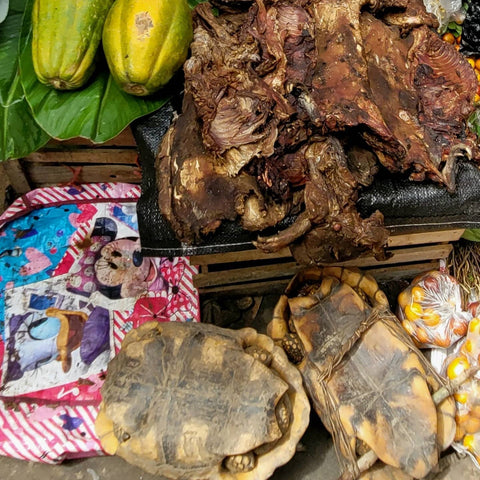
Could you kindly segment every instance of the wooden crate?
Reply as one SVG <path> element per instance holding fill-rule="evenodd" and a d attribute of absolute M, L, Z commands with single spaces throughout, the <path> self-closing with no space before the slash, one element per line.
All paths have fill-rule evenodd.
<path fill-rule="evenodd" d="M 214 294 L 237 295 L 253 295 L 282 291 L 288 282 L 301 267 L 291 256 L 290 250 L 286 248 L 279 252 L 267 254 L 254 250 L 195 256 L 190 257 L 191 263 L 199 266 L 199 272 L 194 278 L 194 284 L 202 295 Z M 410 234 L 394 235 L 389 237 L 387 251 L 391 254 L 386 260 L 378 261 L 372 256 L 364 256 L 356 259 L 335 264 L 344 266 L 357 267 L 367 270 L 380 282 L 401 278 L 409 278 L 432 269 L 439 268 L 440 262 L 449 256 L 453 248 L 451 242 L 459 240 L 465 229 L 449 229 Z"/>
<path fill-rule="evenodd" d="M 138 157 L 136 144 L 131 129 L 128 127 L 111 141 L 100 144 L 95 144 L 88 140 L 80 138 L 64 141 L 51 140 L 44 148 L 21 159 L 5 161 L 1 164 L 3 171 L 16 194 L 21 195 L 35 188 L 67 184 L 71 182 L 83 183 L 98 182 L 109 182 L 114 181 L 132 183 L 140 183 L 141 177 L 141 170 L 138 164 Z"/>

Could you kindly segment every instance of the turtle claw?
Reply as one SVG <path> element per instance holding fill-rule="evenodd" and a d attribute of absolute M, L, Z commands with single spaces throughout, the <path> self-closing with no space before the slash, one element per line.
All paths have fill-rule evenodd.
<path fill-rule="evenodd" d="M 224 463 L 225 467 L 229 472 L 234 473 L 242 473 L 250 471 L 255 467 L 255 455 L 251 452 L 247 452 L 249 453 L 243 454 L 230 456 L 226 458 Z"/>
<path fill-rule="evenodd" d="M 272 354 L 258 346 L 253 345 L 246 348 L 245 351 L 254 358 L 262 363 L 267 366 L 270 366 L 272 359 Z"/>

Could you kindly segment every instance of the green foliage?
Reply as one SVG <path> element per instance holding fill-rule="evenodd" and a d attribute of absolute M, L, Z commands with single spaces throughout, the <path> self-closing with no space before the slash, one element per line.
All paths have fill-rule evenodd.
<path fill-rule="evenodd" d="M 18 53 L 24 5 L 17 1 L 10 3 L 10 9 L 8 15 L 0 27 L 0 161 L 6 160 L 10 158 L 20 158 L 40 148 L 48 141 L 49 137 L 37 123 L 33 117 L 22 88 L 19 75 Z"/>
<path fill-rule="evenodd" d="M 470 241 L 476 242 L 480 242 L 480 229 L 466 229 L 463 234 L 462 237 L 463 238 Z"/>
<path fill-rule="evenodd" d="M 192 9 L 196 7 L 195 6 L 201 3 L 203 3 L 208 0 L 187 0 L 188 4 Z"/>
<path fill-rule="evenodd" d="M 33 67 L 31 52 L 31 15 L 33 0 L 10 0 L 8 14 L 0 27 L 0 162 L 12 158 L 20 158 L 39 149 L 52 137 L 62 140 L 81 136 L 98 143 L 104 142 L 114 137 L 134 120 L 158 109 L 170 98 L 171 92 L 166 88 L 149 97 L 135 97 L 127 94 L 118 88 L 110 75 L 106 64 L 100 52 L 100 61 L 98 67 L 91 80 L 85 87 L 76 91 L 59 91 L 41 84 L 36 77 Z M 190 4 L 199 2 L 196 0 L 189 0 Z"/>
<path fill-rule="evenodd" d="M 447 31 L 451 32 L 454 36 L 455 38 L 459 37 L 462 33 L 462 25 L 459 24 L 453 21 L 451 22 L 449 22 L 447 26 Z"/>
<path fill-rule="evenodd" d="M 480 137 L 480 109 L 478 108 L 477 108 L 468 119 L 468 125 L 471 130 L 478 136 Z"/>

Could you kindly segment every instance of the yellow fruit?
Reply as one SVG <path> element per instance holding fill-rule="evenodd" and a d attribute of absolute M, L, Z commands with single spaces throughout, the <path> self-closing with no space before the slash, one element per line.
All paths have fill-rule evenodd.
<path fill-rule="evenodd" d="M 418 320 L 420 316 L 421 317 L 423 313 L 423 309 L 419 303 L 413 302 L 405 307 L 405 314 L 408 320 L 413 321 Z"/>
<path fill-rule="evenodd" d="M 467 354 L 471 354 L 473 350 L 473 342 L 469 339 L 467 339 L 464 343 L 461 348 L 462 352 Z"/>
<path fill-rule="evenodd" d="M 415 335 L 417 339 L 421 344 L 425 344 L 430 343 L 430 339 L 427 333 L 423 328 L 419 327 L 418 326 L 415 330 Z"/>
<path fill-rule="evenodd" d="M 480 319 L 476 317 L 475 317 L 470 321 L 468 329 L 470 333 L 480 333 Z"/>
<path fill-rule="evenodd" d="M 403 320 L 402 323 L 402 325 L 406 332 L 411 336 L 413 336 L 415 333 L 415 327 L 411 322 L 407 320 Z"/>
<path fill-rule="evenodd" d="M 78 88 L 85 84 L 93 72 L 95 65 L 94 61 L 100 42 L 105 19 L 113 0 L 35 0 L 32 13 L 32 57 L 34 69 L 37 77 L 40 82 L 60 90 L 70 90 Z"/>
<path fill-rule="evenodd" d="M 151 94 L 167 84 L 186 59 L 193 32 L 191 12 L 186 0 L 116 0 L 109 12 L 103 29 L 103 46 L 108 65 L 113 78 L 126 92 L 134 95 L 143 96 Z"/>
<path fill-rule="evenodd" d="M 398 302 L 399 306 L 403 309 L 411 302 L 411 297 L 410 293 L 406 290 L 403 290 L 398 296 Z"/>
<path fill-rule="evenodd" d="M 476 59 L 475 62 L 475 68 L 478 70 L 480 70 L 480 57 Z"/>
<path fill-rule="evenodd" d="M 469 57 L 468 59 L 467 57 L 467 62 L 473 67 L 471 68 L 475 68 L 475 61 L 474 59 Z"/>
<path fill-rule="evenodd" d="M 456 42 L 456 40 L 453 34 L 449 32 L 448 32 L 443 35 L 442 34 L 442 39 L 448 43 L 453 44 L 457 43 Z"/>
<path fill-rule="evenodd" d="M 468 450 L 472 452 L 474 451 L 475 443 L 475 439 L 474 435 L 470 434 L 467 434 L 463 439 L 463 444 Z"/>
<path fill-rule="evenodd" d="M 467 358 L 464 356 L 458 356 L 451 361 L 447 368 L 447 374 L 448 378 L 452 380 L 456 378 L 460 375 L 466 370 L 469 369 L 470 365 Z"/>
<path fill-rule="evenodd" d="M 469 418 L 465 424 L 464 427 L 466 433 L 469 434 L 477 433 L 480 429 L 480 419 L 476 417 L 472 416 L 469 416 Z"/>
<path fill-rule="evenodd" d="M 425 296 L 425 292 L 423 288 L 419 286 L 414 286 L 411 291 L 411 294 L 414 302 L 421 303 Z"/>
<path fill-rule="evenodd" d="M 423 312 L 422 317 L 423 322 L 428 326 L 435 326 L 439 324 L 441 319 L 440 316 L 434 309 L 430 308 L 426 308 Z"/>
<path fill-rule="evenodd" d="M 444 336 L 434 336 L 434 344 L 439 347 L 446 348 L 450 346 L 452 341 L 448 333 Z"/>
<path fill-rule="evenodd" d="M 455 334 L 461 337 L 465 336 L 467 332 L 468 328 L 468 324 L 461 319 L 457 319 L 453 318 L 450 321 L 450 328 L 453 332 Z"/>
<path fill-rule="evenodd" d="M 458 392 L 454 394 L 454 397 L 456 401 L 462 404 L 466 404 L 468 400 L 468 394 L 464 392 Z"/>

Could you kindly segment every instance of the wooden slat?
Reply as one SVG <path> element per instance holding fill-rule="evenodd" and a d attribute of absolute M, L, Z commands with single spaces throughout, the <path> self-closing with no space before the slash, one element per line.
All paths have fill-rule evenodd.
<path fill-rule="evenodd" d="M 25 173 L 20 161 L 16 159 L 12 159 L 1 163 L 3 172 L 2 173 L 6 175 L 13 190 L 19 195 L 26 193 L 32 189 L 32 186 L 29 181 Z"/>
<path fill-rule="evenodd" d="M 302 267 L 295 262 L 289 262 L 280 264 L 266 265 L 260 265 L 244 268 L 229 268 L 223 271 L 217 271 L 205 273 L 200 273 L 194 277 L 194 285 L 198 288 L 210 287 L 216 285 L 224 285 L 268 279 L 272 279 L 292 276 Z M 449 244 L 436 244 L 424 246 L 399 248 L 393 251 L 391 257 L 383 261 L 379 261 L 372 257 L 362 257 L 344 262 L 336 263 L 335 265 L 355 267 L 375 267 L 405 263 L 420 262 L 424 262 L 428 260 L 447 258 L 453 247 Z"/>
<path fill-rule="evenodd" d="M 278 294 L 282 293 L 292 278 L 290 277 L 278 279 L 266 279 L 253 282 L 239 283 L 231 285 L 214 285 L 198 288 L 200 295 L 204 297 L 211 295 L 217 296 L 222 295 L 229 296 Z M 436 259 L 429 262 L 416 263 L 376 268 L 367 268 L 363 270 L 375 277 L 378 282 L 383 282 L 401 279 L 412 279 L 419 274 L 434 270 L 438 270 L 440 266 L 440 260 Z"/>
<path fill-rule="evenodd" d="M 449 242 L 458 240 L 464 233 L 465 229 L 447 229 L 449 230 L 432 231 L 407 234 L 393 235 L 389 237 L 387 245 L 391 247 L 414 245 L 448 242 Z"/>
<path fill-rule="evenodd" d="M 265 253 L 257 249 L 247 250 L 235 252 L 228 252 L 216 254 L 194 255 L 190 257 L 190 263 L 197 265 L 211 265 L 224 263 L 241 262 L 287 258 L 292 256 L 289 248 L 285 248 L 275 253 Z"/>
<path fill-rule="evenodd" d="M 47 149 L 52 148 L 58 148 L 64 146 L 90 146 L 100 148 L 107 146 L 136 146 L 136 143 L 130 127 L 128 127 L 122 131 L 122 132 L 112 139 L 104 143 L 96 144 L 90 140 L 85 138 L 80 137 L 76 137 L 68 140 L 57 140 L 53 139 L 48 142 L 45 148 Z"/>
<path fill-rule="evenodd" d="M 383 282 L 401 279 L 412 279 L 419 274 L 434 270 L 438 270 L 440 267 L 440 259 L 435 259 L 428 262 L 412 263 L 397 265 L 391 265 L 386 267 L 372 268 L 364 269 L 370 274 L 379 282 Z"/>
<path fill-rule="evenodd" d="M 291 279 L 290 277 L 286 277 L 286 278 L 274 280 L 268 279 L 262 281 L 245 283 L 230 285 L 217 285 L 206 287 L 202 287 L 198 289 L 199 293 L 203 298 L 212 294 L 216 296 L 222 295 L 229 296 L 260 295 L 281 294 L 285 289 Z"/>
<path fill-rule="evenodd" d="M 194 277 L 193 282 L 195 287 L 199 288 L 216 285 L 223 285 L 239 283 L 243 282 L 256 281 L 264 279 L 270 279 L 278 277 L 291 277 L 299 270 L 300 266 L 295 262 L 290 262 L 281 264 L 256 266 L 236 269 L 231 269 L 224 271 L 216 272 L 200 273 Z"/>
<path fill-rule="evenodd" d="M 75 149 L 59 151 L 41 151 L 35 152 L 25 157 L 24 162 L 27 169 L 29 163 L 50 163 L 49 168 L 52 169 L 56 168 L 56 163 L 60 166 L 67 163 L 76 164 L 86 164 L 90 163 L 101 164 L 127 164 L 136 165 L 138 153 L 136 149 L 89 149 Z"/>
<path fill-rule="evenodd" d="M 80 174 L 77 181 L 81 183 L 109 182 L 113 181 L 131 183 L 140 183 L 141 179 L 141 170 L 135 166 L 125 165 L 116 165 L 107 164 L 103 165 L 82 165 Z M 73 179 L 73 172 L 65 165 L 58 165 L 53 168 L 51 166 L 39 164 L 31 164 L 27 172 L 30 180 L 36 187 L 40 187 L 56 185 L 67 183 Z"/>
<path fill-rule="evenodd" d="M 344 262 L 338 263 L 338 265 L 347 266 L 355 266 L 360 267 L 371 266 L 390 265 L 398 263 L 402 263 L 422 261 L 443 258 L 447 258 L 454 247 L 450 244 L 435 244 L 423 246 L 399 248 L 391 251 L 392 255 L 391 257 L 385 260 L 378 261 L 371 257 L 362 257 Z"/>
<path fill-rule="evenodd" d="M 237 252 L 230 252 L 215 254 L 197 255 L 191 256 L 192 263 L 196 265 L 212 265 L 224 263 L 243 262 L 261 260 L 272 260 L 291 257 L 290 249 L 288 247 L 274 253 L 265 253 L 257 249 L 246 250 Z M 388 240 L 387 247 L 393 247 L 428 244 L 456 241 L 462 236 L 464 229 L 450 229 L 446 230 L 406 234 L 399 234 L 390 236 Z"/>

